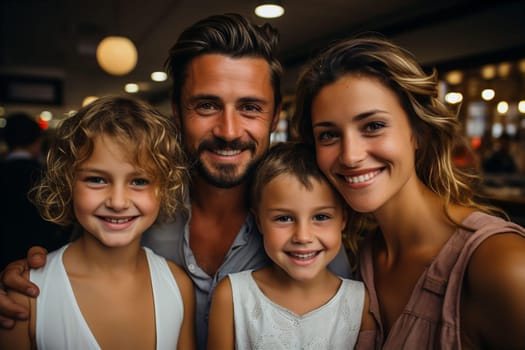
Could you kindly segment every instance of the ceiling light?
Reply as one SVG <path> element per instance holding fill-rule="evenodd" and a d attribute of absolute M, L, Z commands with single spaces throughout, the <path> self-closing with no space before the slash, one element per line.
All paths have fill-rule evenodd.
<path fill-rule="evenodd" d="M 481 68 L 481 74 L 484 79 L 488 80 L 493 79 L 496 75 L 496 68 L 494 65 L 490 64 L 486 65 Z"/>
<path fill-rule="evenodd" d="M 525 114 L 525 100 L 520 100 L 522 101 L 519 101 L 518 105 L 518 109 L 520 113 Z M 522 122 L 525 122 L 525 119 L 522 119 Z"/>
<path fill-rule="evenodd" d="M 49 111 L 44 110 L 44 111 L 41 112 L 39 116 L 43 121 L 50 121 L 53 117 L 52 113 Z"/>
<path fill-rule="evenodd" d="M 497 138 L 498 138 L 502 135 L 503 131 L 503 125 L 499 122 L 495 122 L 494 124 L 493 122 L 491 133 L 492 133 L 492 137 Z"/>
<path fill-rule="evenodd" d="M 448 72 L 445 78 L 448 83 L 452 85 L 456 85 L 461 83 L 463 79 L 463 74 L 462 72 L 458 70 L 456 70 Z"/>
<path fill-rule="evenodd" d="M 492 89 L 485 89 L 481 92 L 481 96 L 483 100 L 488 101 L 492 100 L 495 96 L 495 91 Z"/>
<path fill-rule="evenodd" d="M 463 99 L 463 95 L 461 93 L 457 92 L 450 92 L 445 95 L 445 101 L 451 104 L 456 104 L 460 103 Z"/>
<path fill-rule="evenodd" d="M 499 64 L 497 69 L 498 71 L 498 75 L 503 78 L 507 78 L 512 68 L 512 67 L 511 63 L 507 62 L 503 62 Z"/>
<path fill-rule="evenodd" d="M 497 105 L 497 107 L 496 108 L 498 113 L 503 114 L 507 113 L 509 109 L 509 106 L 508 102 L 504 101 L 500 101 Z"/>
<path fill-rule="evenodd" d="M 96 55 L 98 63 L 103 70 L 110 74 L 119 76 L 124 75 L 130 72 L 135 68 L 137 61 L 137 51 L 135 46 L 131 40 L 125 37 L 119 36 L 108 36 L 101 41 L 98 46 L 96 51 Z"/>
<path fill-rule="evenodd" d="M 520 72 L 525 73 L 525 59 L 521 59 L 518 63 L 518 65 Z"/>
<path fill-rule="evenodd" d="M 86 106 L 91 103 L 98 99 L 98 97 L 96 96 L 87 96 L 83 99 L 82 103 L 82 107 Z"/>
<path fill-rule="evenodd" d="M 167 80 L 167 74 L 164 72 L 160 71 L 156 71 L 156 72 L 151 73 L 151 79 L 154 81 L 158 82 L 162 82 Z"/>
<path fill-rule="evenodd" d="M 269 0 L 259 3 L 258 5 L 255 9 L 255 14 L 260 17 L 265 18 L 276 18 L 281 17 L 284 13 L 284 7 L 282 6 L 280 1 L 273 1 Z"/>
<path fill-rule="evenodd" d="M 133 83 L 129 83 L 125 85 L 124 90 L 129 93 L 137 93 L 139 91 L 139 87 L 138 84 Z"/>

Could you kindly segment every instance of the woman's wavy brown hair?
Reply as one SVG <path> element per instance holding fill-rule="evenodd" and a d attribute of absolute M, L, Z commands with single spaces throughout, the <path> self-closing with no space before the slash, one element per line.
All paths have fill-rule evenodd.
<path fill-rule="evenodd" d="M 455 225 L 462 226 L 451 219 L 446 209 L 450 203 L 478 209 L 486 212 L 504 214 L 497 209 L 475 201 L 475 189 L 481 177 L 471 172 L 466 172 L 454 166 L 451 155 L 456 139 L 461 136 L 461 125 L 457 117 L 438 97 L 438 79 L 436 69 L 428 75 L 417 62 L 411 53 L 378 35 L 365 34 L 354 38 L 341 40 L 333 43 L 310 62 L 299 78 L 297 88 L 295 113 L 292 119 L 292 137 L 310 144 L 315 144 L 312 127 L 312 102 L 322 88 L 333 83 L 340 78 L 347 75 L 367 76 L 377 79 L 394 92 L 398 97 L 402 107 L 408 116 L 418 147 L 415 156 L 415 166 L 418 177 L 424 184 L 443 199 L 445 213 Z M 369 229 L 374 220 L 368 215 L 353 213 L 349 223 L 351 232 L 362 232 L 364 228 Z M 360 235 L 350 235 L 349 245 L 354 248 L 358 246 L 356 242 Z"/>

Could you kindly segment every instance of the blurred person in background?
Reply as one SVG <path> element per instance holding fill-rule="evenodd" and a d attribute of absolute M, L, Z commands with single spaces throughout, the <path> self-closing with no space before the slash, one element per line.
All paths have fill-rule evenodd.
<path fill-rule="evenodd" d="M 511 174 L 517 172 L 517 167 L 512 154 L 510 150 L 510 137 L 508 134 L 504 133 L 500 138 L 494 141 L 492 153 L 483 161 L 483 171 L 487 173 L 494 174 Z"/>
<path fill-rule="evenodd" d="M 4 131 L 4 138 L 8 148 L 8 152 L 5 158 L 0 161 L 0 266 L 1 270 L 10 262 L 16 259 L 22 258 L 26 255 L 28 248 L 38 244 L 49 250 L 53 250 L 67 242 L 67 238 L 58 225 L 47 222 L 41 218 L 36 208 L 30 201 L 28 197 L 28 191 L 40 177 L 42 172 L 42 148 L 45 137 L 44 132 L 31 116 L 22 112 L 7 115 L 7 121 Z"/>

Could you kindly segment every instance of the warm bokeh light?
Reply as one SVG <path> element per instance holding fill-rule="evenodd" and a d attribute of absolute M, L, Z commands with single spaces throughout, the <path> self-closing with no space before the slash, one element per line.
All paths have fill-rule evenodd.
<path fill-rule="evenodd" d="M 495 96 L 495 91 L 492 89 L 485 89 L 481 92 L 481 96 L 483 100 L 488 101 L 492 100 Z"/>
<path fill-rule="evenodd" d="M 518 102 L 518 109 L 520 113 L 525 114 L 525 100 L 522 100 Z"/>
<path fill-rule="evenodd" d="M 476 136 L 471 139 L 471 145 L 474 149 L 478 149 L 482 144 L 482 140 L 480 136 Z"/>
<path fill-rule="evenodd" d="M 260 17 L 265 18 L 276 18 L 281 17 L 284 13 L 285 12 L 283 7 L 277 3 L 269 1 L 268 3 L 258 5 L 255 9 L 255 14 Z"/>
<path fill-rule="evenodd" d="M 96 96 L 88 96 L 84 98 L 82 102 L 82 107 L 83 107 L 98 99 L 98 97 Z"/>
<path fill-rule="evenodd" d="M 493 65 L 486 65 L 481 68 L 481 74 L 483 78 L 487 80 L 492 79 L 496 76 L 496 67 Z"/>
<path fill-rule="evenodd" d="M 39 118 L 45 121 L 49 121 L 53 118 L 53 114 L 49 111 L 42 111 L 40 114 Z"/>
<path fill-rule="evenodd" d="M 521 59 L 518 64 L 518 68 L 520 72 L 525 73 L 525 59 Z"/>
<path fill-rule="evenodd" d="M 36 119 L 36 120 L 41 129 L 46 130 L 48 129 L 49 125 L 49 124 L 48 120 L 44 120 L 41 115 L 38 115 Z"/>
<path fill-rule="evenodd" d="M 461 93 L 457 92 L 450 92 L 445 95 L 445 101 L 451 104 L 455 104 L 459 103 L 463 100 L 463 96 Z"/>
<path fill-rule="evenodd" d="M 509 75 L 512 67 L 511 63 L 507 62 L 503 62 L 499 64 L 497 69 L 498 71 L 498 75 L 503 78 L 507 78 Z"/>
<path fill-rule="evenodd" d="M 446 82 L 452 85 L 456 85 L 461 83 L 463 79 L 463 74 L 461 71 L 457 70 L 453 70 L 453 71 L 448 72 L 445 77 Z"/>
<path fill-rule="evenodd" d="M 135 46 L 131 40 L 125 37 L 117 36 L 110 36 L 103 39 L 99 44 L 96 51 L 97 60 L 101 68 L 105 71 L 110 74 L 119 76 L 124 75 L 130 72 L 135 68 L 137 61 L 137 51 Z"/>
<path fill-rule="evenodd" d="M 125 85 L 124 90 L 128 93 L 137 93 L 139 91 L 139 87 L 138 84 L 133 83 L 129 83 Z"/>
<path fill-rule="evenodd" d="M 505 101 L 500 101 L 497 105 L 497 109 L 498 113 L 503 114 L 507 113 L 509 109 L 509 104 Z"/>
<path fill-rule="evenodd" d="M 156 71 L 156 72 L 151 73 L 151 79 L 156 82 L 162 82 L 167 80 L 167 74 L 164 72 L 160 71 Z"/>

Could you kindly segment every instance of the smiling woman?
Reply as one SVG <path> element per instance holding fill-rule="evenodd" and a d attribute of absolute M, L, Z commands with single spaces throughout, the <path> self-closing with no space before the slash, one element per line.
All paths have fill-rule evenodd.
<path fill-rule="evenodd" d="M 525 228 L 496 216 L 504 213 L 497 209 L 477 202 L 473 185 L 477 179 L 476 175 L 453 164 L 452 151 L 460 135 L 459 119 L 439 98 L 436 72 L 427 75 L 409 52 L 384 38 L 362 36 L 333 43 L 310 62 L 301 76 L 297 88 L 297 107 L 293 122 L 297 135 L 316 149 L 317 162 L 323 172 L 353 210 L 348 217 L 349 236 L 352 243 L 361 241 L 358 248 L 360 277 L 371 293 L 370 311 L 378 325 L 376 344 L 382 349 L 417 348 L 525 348 L 525 274 Z"/>

